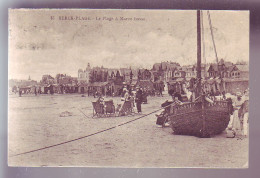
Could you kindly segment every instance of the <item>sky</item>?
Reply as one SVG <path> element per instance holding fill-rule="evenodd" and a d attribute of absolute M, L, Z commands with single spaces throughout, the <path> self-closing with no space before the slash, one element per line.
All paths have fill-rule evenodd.
<path fill-rule="evenodd" d="M 29 74 L 31 79 L 39 81 L 44 74 L 49 74 L 53 76 L 59 73 L 67 74 L 76 77 L 79 69 L 85 69 L 88 63 L 92 66 L 102 66 L 110 68 L 132 67 L 151 68 L 154 63 L 165 61 L 179 62 L 182 66 L 196 63 L 197 57 L 197 46 L 196 11 L 190 10 L 94 10 L 87 9 L 77 10 L 50 10 L 44 9 L 38 10 L 18 9 L 9 11 L 9 79 L 28 79 Z M 210 11 L 212 26 L 218 57 L 232 62 L 243 61 L 249 61 L 249 11 Z M 215 62 L 216 60 L 211 37 L 208 18 L 207 11 L 203 11 L 204 47 L 202 60 L 208 63 Z M 66 18 L 74 18 L 71 20 L 63 20 Z"/>

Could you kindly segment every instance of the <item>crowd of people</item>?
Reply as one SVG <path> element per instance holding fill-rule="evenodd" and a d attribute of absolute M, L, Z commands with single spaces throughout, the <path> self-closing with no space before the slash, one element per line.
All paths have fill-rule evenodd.
<path fill-rule="evenodd" d="M 235 97 L 232 98 L 233 108 L 233 112 L 230 118 L 230 121 L 228 126 L 228 130 L 231 130 L 234 134 L 234 138 L 236 134 L 237 135 L 241 135 L 248 136 L 248 123 L 249 119 L 248 115 L 249 109 L 249 89 L 246 89 L 243 94 L 241 92 L 237 92 Z"/>
<path fill-rule="evenodd" d="M 233 95 L 224 91 L 222 92 L 217 91 L 213 93 L 214 92 L 211 92 L 205 93 L 207 99 L 212 102 L 216 100 L 224 100 L 228 99 L 232 101 L 232 113 L 230 117 L 230 121 L 228 125 L 227 132 L 233 131 L 232 132 L 233 137 L 235 137 L 235 135 L 241 135 L 248 136 L 248 117 L 249 97 L 249 89 L 247 89 L 242 93 L 237 91 L 235 95 Z"/>
<path fill-rule="evenodd" d="M 142 87 L 141 89 L 138 85 L 135 89 L 136 90 L 130 89 L 128 90 L 125 86 L 121 94 L 121 102 L 123 103 L 116 105 L 119 106 L 115 109 L 118 111 L 119 115 L 120 116 L 131 115 L 137 112 L 137 113 L 142 114 L 142 104 L 147 103 L 147 96 L 145 92 L 143 92 Z M 100 96 L 99 96 L 96 102 L 100 103 L 99 104 L 104 106 L 104 97 Z"/>
<path fill-rule="evenodd" d="M 228 98 L 232 100 L 233 111 L 231 115 L 229 124 L 227 130 L 231 130 L 233 132 L 237 135 L 241 134 L 247 137 L 248 133 L 248 114 L 249 92 L 249 88 L 242 93 L 238 92 L 237 91 L 236 96 L 223 92 L 204 92 L 205 97 L 208 102 L 213 102 L 216 100 L 225 100 Z M 121 96 L 121 101 L 120 108 L 118 108 L 119 112 L 119 116 L 130 115 L 136 112 L 138 113 L 142 113 L 142 104 L 147 102 L 147 96 L 141 88 L 137 86 L 135 89 L 124 87 Z M 186 88 L 184 88 L 185 95 L 181 94 L 180 92 L 170 91 L 172 99 L 172 101 L 167 101 L 161 105 L 163 107 L 172 104 L 176 105 L 180 105 L 184 102 L 194 102 L 196 99 L 194 90 L 190 90 Z M 160 125 L 167 124 L 167 120 L 163 116 L 168 112 L 167 108 L 157 115 L 157 124 Z M 98 100 L 100 102 L 100 96 Z"/>
<path fill-rule="evenodd" d="M 232 113 L 230 117 L 230 121 L 228 125 L 227 132 L 228 134 L 231 130 L 235 138 L 235 135 L 239 135 L 248 136 L 248 123 L 249 117 L 248 119 L 249 95 L 249 89 L 246 89 L 243 93 L 239 92 L 238 92 L 234 95 L 228 93 L 222 92 L 216 91 L 218 92 L 204 92 L 205 97 L 207 101 L 212 103 L 217 100 L 224 100 L 228 99 L 232 100 Z M 181 105 L 181 104 L 186 101 L 183 101 L 184 95 L 182 95 L 178 92 L 171 91 L 172 101 L 167 101 L 161 105 L 165 109 L 160 113 L 156 114 L 157 118 L 157 120 L 156 124 L 159 126 L 163 126 L 168 125 L 167 121 L 167 117 L 164 116 L 170 111 L 167 111 L 167 106 L 170 105 Z M 195 96 L 195 92 L 186 88 L 184 88 L 185 92 L 185 96 L 187 99 L 187 101 L 193 102 L 196 100 Z"/>

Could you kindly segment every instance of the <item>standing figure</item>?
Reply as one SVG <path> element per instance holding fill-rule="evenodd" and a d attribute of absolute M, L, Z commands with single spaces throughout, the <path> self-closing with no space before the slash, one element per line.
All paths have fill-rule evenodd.
<path fill-rule="evenodd" d="M 131 110 L 131 103 L 129 99 L 130 99 L 130 96 L 128 91 L 125 87 L 124 91 L 124 95 L 121 99 L 122 102 L 123 100 L 123 104 L 120 110 L 119 115 L 120 116 L 124 116 L 130 114 Z"/>
<path fill-rule="evenodd" d="M 131 104 L 131 113 L 134 113 L 134 109 L 135 105 L 134 103 L 135 97 L 134 99 L 134 94 L 131 90 L 130 95 L 130 99 L 129 100 Z"/>
<path fill-rule="evenodd" d="M 103 114 L 105 113 L 105 105 L 104 98 L 101 96 L 99 96 L 96 102 L 100 105 L 101 112 L 100 110 L 101 114 Z"/>
<path fill-rule="evenodd" d="M 123 100 L 125 101 L 129 101 L 130 97 L 129 91 L 126 89 L 124 93 Z"/>
<path fill-rule="evenodd" d="M 126 88 L 126 91 L 124 97 L 124 103 L 123 107 L 125 104 L 125 114 L 128 115 L 132 112 L 132 107 L 130 99 L 131 97 L 129 92 Z"/>
<path fill-rule="evenodd" d="M 95 88 L 94 93 L 94 98 L 99 97 L 99 94 L 97 90 Z"/>
<path fill-rule="evenodd" d="M 125 101 L 125 95 L 128 91 L 127 92 L 127 88 L 124 87 L 121 93 L 121 101 Z"/>
<path fill-rule="evenodd" d="M 19 89 L 19 97 L 23 96 L 22 95 L 22 91 L 20 87 Z"/>
<path fill-rule="evenodd" d="M 35 96 L 37 96 L 37 90 L 36 85 L 34 89 Z"/>
<path fill-rule="evenodd" d="M 54 94 L 54 90 L 53 85 L 50 85 L 49 88 L 51 96 L 52 95 Z"/>
<path fill-rule="evenodd" d="M 90 90 L 87 86 L 87 92 L 89 98 L 90 95 Z"/>
<path fill-rule="evenodd" d="M 236 95 L 236 97 L 233 102 L 234 113 L 233 114 L 233 120 L 231 120 L 232 127 L 235 132 L 241 131 L 241 125 L 238 111 L 239 111 L 240 108 L 243 103 L 242 96 L 240 92 L 237 92 Z"/>
<path fill-rule="evenodd" d="M 38 94 L 41 94 L 41 87 L 39 87 L 38 90 Z"/>
<path fill-rule="evenodd" d="M 144 104 L 147 104 L 148 103 L 147 98 L 147 94 L 148 94 L 146 89 L 144 89 L 144 91 L 142 93 L 142 100 Z"/>
<path fill-rule="evenodd" d="M 142 99 L 143 101 L 142 96 L 142 90 L 138 87 L 136 87 L 137 90 L 135 100 L 137 108 L 138 113 L 141 113 L 142 111 L 141 109 Z"/>
<path fill-rule="evenodd" d="M 222 95 L 223 100 L 226 100 L 226 92 L 224 91 L 223 90 Z"/>
<path fill-rule="evenodd" d="M 248 119 L 249 107 L 249 93 L 248 89 L 247 89 L 244 94 L 243 99 L 244 102 L 243 103 L 240 110 L 241 110 L 241 120 L 243 131 L 243 135 L 246 136 L 248 135 L 248 121 L 249 117 Z"/>
<path fill-rule="evenodd" d="M 159 96 L 163 96 L 162 92 L 163 90 L 162 86 L 160 84 L 159 89 Z"/>
<path fill-rule="evenodd" d="M 189 102 L 190 100 L 191 102 L 192 92 L 187 89 L 186 90 L 186 94 Z"/>

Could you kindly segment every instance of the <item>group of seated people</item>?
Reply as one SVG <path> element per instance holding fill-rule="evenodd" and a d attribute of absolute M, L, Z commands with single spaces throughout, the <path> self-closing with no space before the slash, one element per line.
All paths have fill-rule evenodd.
<path fill-rule="evenodd" d="M 181 94 L 177 92 L 176 92 L 170 96 L 172 96 L 172 101 L 168 101 L 168 100 L 164 102 L 161 106 L 161 107 L 165 109 L 162 112 L 155 114 L 157 118 L 156 124 L 161 127 L 162 125 L 162 127 L 167 126 L 169 125 L 169 121 L 167 116 L 170 112 L 170 106 L 177 105 L 182 105 L 183 103 L 183 98 Z"/>
<path fill-rule="evenodd" d="M 123 88 L 123 90 L 121 99 L 122 103 L 123 101 L 122 106 L 119 112 L 119 116 L 122 116 L 132 114 L 134 111 L 135 103 L 134 105 L 135 97 L 135 92 L 131 90 L 127 90 L 127 88 Z"/>
<path fill-rule="evenodd" d="M 117 105 L 114 110 L 118 115 L 119 116 L 129 115 L 134 113 L 134 107 L 138 107 L 137 108 L 138 113 L 141 113 L 141 103 L 143 103 L 143 98 L 140 96 L 143 96 L 141 91 L 139 87 L 136 87 L 137 91 L 129 90 L 126 89 L 128 88 L 123 88 L 123 90 L 121 100 L 122 103 L 118 104 Z M 106 102 L 104 101 L 104 97 L 101 96 L 100 95 L 96 101 L 96 103 L 98 103 L 101 109 L 101 113 L 104 114 L 106 111 L 107 105 L 106 107 Z M 136 106 L 135 104 L 136 102 Z"/>

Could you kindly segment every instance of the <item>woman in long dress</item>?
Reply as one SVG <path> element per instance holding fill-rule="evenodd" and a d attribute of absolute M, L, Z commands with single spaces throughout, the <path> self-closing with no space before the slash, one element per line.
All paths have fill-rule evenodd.
<path fill-rule="evenodd" d="M 239 117 L 239 113 L 238 112 L 240 108 L 243 103 L 242 96 L 240 92 L 237 92 L 236 95 L 237 96 L 234 100 L 233 105 L 234 111 L 233 116 L 233 120 L 232 127 L 235 132 L 240 132 L 242 130 L 240 121 Z"/>
<path fill-rule="evenodd" d="M 121 109 L 119 113 L 120 116 L 124 116 L 130 114 L 131 112 L 131 108 L 130 95 L 128 91 L 129 90 L 123 90 L 125 91 L 124 95 L 125 96 L 120 99 L 123 100 L 123 104 Z"/>
<path fill-rule="evenodd" d="M 245 100 L 243 104 L 241 109 L 242 109 L 241 119 L 242 117 L 241 121 L 243 129 L 243 135 L 246 136 L 248 135 L 248 114 L 249 100 Z"/>
<path fill-rule="evenodd" d="M 248 136 L 248 120 L 249 104 L 249 90 L 247 89 L 244 94 L 243 99 L 243 103 L 240 110 L 241 114 L 241 122 L 243 129 L 243 134 L 244 136 Z"/>

